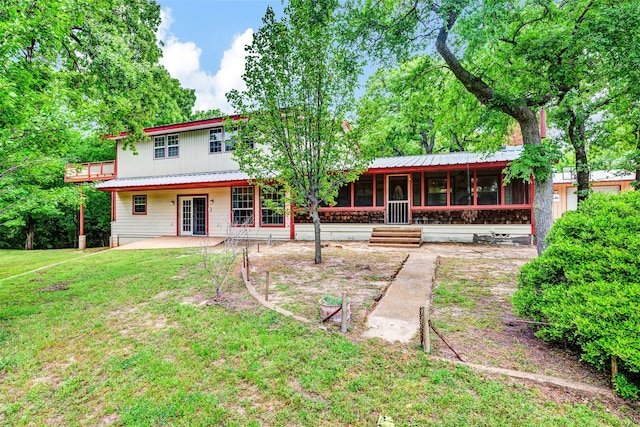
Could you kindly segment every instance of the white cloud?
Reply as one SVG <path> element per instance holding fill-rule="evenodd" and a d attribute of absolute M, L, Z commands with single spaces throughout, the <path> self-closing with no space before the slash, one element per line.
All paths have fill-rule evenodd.
<path fill-rule="evenodd" d="M 231 113 L 231 107 L 227 102 L 225 94 L 232 89 L 244 90 L 246 87 L 241 76 L 244 71 L 246 53 L 244 49 L 245 45 L 250 44 L 253 37 L 253 29 L 249 28 L 239 35 L 234 36 L 231 46 L 224 53 L 218 69 L 215 73 L 201 69 L 200 60 L 202 50 L 192 41 L 182 42 L 169 31 L 173 20 L 170 8 L 162 8 L 161 13 L 162 20 L 157 33 L 158 39 L 164 43 L 162 56 L 160 63 L 165 66 L 171 76 L 179 80 L 183 87 L 195 89 L 196 97 L 195 110 L 204 110 L 219 108 L 224 112 Z"/>

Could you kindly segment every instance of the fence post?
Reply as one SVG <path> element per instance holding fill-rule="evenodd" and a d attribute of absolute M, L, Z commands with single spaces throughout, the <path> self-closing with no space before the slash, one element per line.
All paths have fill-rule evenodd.
<path fill-rule="evenodd" d="M 342 292 L 342 296 L 341 317 L 341 332 L 346 334 L 347 330 L 347 325 L 348 303 L 348 299 L 347 294 L 346 292 Z"/>
<path fill-rule="evenodd" d="M 429 321 L 429 306 L 423 306 L 425 307 L 420 307 L 420 311 L 419 316 L 421 324 L 420 327 L 422 332 L 421 336 L 423 351 L 428 354 L 432 353 L 431 352 L 430 332 Z"/>

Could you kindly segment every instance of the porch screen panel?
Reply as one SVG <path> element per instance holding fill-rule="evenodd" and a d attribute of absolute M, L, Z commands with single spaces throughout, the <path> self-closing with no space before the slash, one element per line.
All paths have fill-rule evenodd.
<path fill-rule="evenodd" d="M 384 175 L 377 174 L 379 175 L 375 175 L 376 189 L 376 206 L 380 206 L 380 207 L 384 206 L 385 201 L 384 192 Z"/>
<path fill-rule="evenodd" d="M 529 184 L 521 179 L 512 179 L 510 183 L 506 185 L 505 190 L 505 204 L 530 204 L 529 193 Z"/>
<path fill-rule="evenodd" d="M 355 206 L 360 207 L 369 207 L 373 206 L 373 175 L 362 175 L 358 180 L 354 182 L 354 202 Z"/>
<path fill-rule="evenodd" d="M 501 193 L 500 188 L 500 170 L 496 169 L 495 170 L 479 171 L 477 173 L 477 193 L 478 191 L 477 200 L 477 205 L 496 205 L 500 204 L 500 197 Z"/>
<path fill-rule="evenodd" d="M 463 170 L 461 171 L 452 171 L 450 175 L 451 177 L 451 205 L 473 205 L 474 192 L 473 177 L 473 171 L 467 170 Z"/>
<path fill-rule="evenodd" d="M 232 209 L 233 225 L 253 225 L 254 223 L 253 219 L 254 207 L 254 192 L 253 187 L 232 187 Z"/>
<path fill-rule="evenodd" d="M 421 173 L 413 173 L 412 178 L 412 195 L 413 201 L 412 206 L 422 206 L 422 193 L 421 189 L 422 175 Z"/>
<path fill-rule="evenodd" d="M 424 173 L 425 193 L 425 205 L 430 206 L 447 206 L 447 177 L 446 173 Z"/>
<path fill-rule="evenodd" d="M 350 183 L 338 189 L 340 190 L 336 199 L 336 207 L 351 207 L 351 185 Z"/>

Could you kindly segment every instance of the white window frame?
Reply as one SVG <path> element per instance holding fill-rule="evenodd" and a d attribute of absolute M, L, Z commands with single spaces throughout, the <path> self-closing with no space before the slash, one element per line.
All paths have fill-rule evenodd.
<path fill-rule="evenodd" d="M 166 158 L 166 139 L 164 135 L 162 136 L 154 136 L 154 148 L 153 146 L 154 152 L 154 159 L 162 159 Z M 158 154 L 161 153 L 161 155 Z"/>
<path fill-rule="evenodd" d="M 233 226 L 254 226 L 255 222 L 255 191 L 253 186 L 240 186 L 238 187 L 232 187 L 231 195 L 232 197 L 231 221 Z M 242 221 L 236 221 L 236 213 L 242 213 Z M 245 221 L 250 218 L 249 222 Z"/>
<path fill-rule="evenodd" d="M 209 134 L 209 154 L 215 154 L 224 152 L 223 137 L 224 131 L 222 127 L 211 128 Z"/>
<path fill-rule="evenodd" d="M 154 144 L 154 152 L 153 157 L 157 160 L 169 158 L 175 158 L 179 157 L 179 134 L 170 134 L 166 135 L 154 136 L 153 140 Z"/>
<path fill-rule="evenodd" d="M 147 215 L 148 207 L 147 201 L 148 203 L 147 195 L 133 195 L 132 198 L 132 211 L 133 215 Z M 138 206 L 143 206 L 144 210 L 142 211 L 137 211 L 137 207 L 140 207 Z"/>
<path fill-rule="evenodd" d="M 273 192 L 269 191 L 265 191 L 268 189 L 260 188 L 261 214 L 261 225 L 272 227 L 284 226 L 284 213 L 279 213 L 265 205 L 264 200 L 270 199 L 284 207 L 283 196 L 280 191 Z"/>
<path fill-rule="evenodd" d="M 175 158 L 179 157 L 179 134 L 169 134 L 171 135 L 167 135 L 167 152 L 166 154 L 167 158 Z M 172 153 L 172 149 L 176 150 L 174 151 L 176 152 Z"/>

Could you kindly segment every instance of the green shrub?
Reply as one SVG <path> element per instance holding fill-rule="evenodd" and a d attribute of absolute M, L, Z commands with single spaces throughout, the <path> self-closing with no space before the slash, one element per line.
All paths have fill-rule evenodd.
<path fill-rule="evenodd" d="M 631 372 L 640 372 L 640 192 L 624 192 L 617 195 L 597 193 L 580 205 L 578 211 L 568 212 L 553 225 L 547 240 L 547 250 L 540 256 L 523 267 L 519 277 L 519 288 L 512 299 L 517 314 L 550 324 L 539 329 L 537 335 L 545 340 L 566 342 L 579 346 L 583 358 L 601 368 L 607 367 L 612 356 L 618 356 L 621 368 Z"/>
<path fill-rule="evenodd" d="M 640 389 L 636 384 L 632 383 L 622 374 L 618 373 L 615 378 L 614 385 L 614 389 L 616 393 L 624 399 L 637 400 L 640 395 Z"/>

